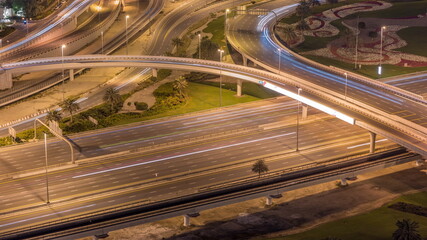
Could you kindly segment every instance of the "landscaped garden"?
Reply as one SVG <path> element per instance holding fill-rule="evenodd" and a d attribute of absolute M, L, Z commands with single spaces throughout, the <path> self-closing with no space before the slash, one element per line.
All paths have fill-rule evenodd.
<path fill-rule="evenodd" d="M 298 234 L 277 238 L 273 240 L 325 240 L 329 239 L 342 240 L 378 240 L 401 239 L 422 239 L 427 238 L 427 191 L 419 193 L 403 196 L 380 208 L 366 213 L 323 224 L 313 229 Z M 415 223 L 419 228 L 409 225 L 410 233 L 418 232 L 420 236 L 424 238 L 396 238 L 392 234 L 402 227 L 397 225 L 397 221 L 401 222 L 405 219 Z"/>
<path fill-rule="evenodd" d="M 338 67 L 374 78 L 392 76 L 424 70 L 427 70 L 427 54 L 425 41 L 427 20 L 427 1 L 406 1 L 402 2 L 392 1 L 357 1 L 357 0 L 337 2 L 330 0 L 325 4 L 319 5 L 319 1 L 312 0 L 310 1 L 301 1 L 296 9 L 296 13 L 281 20 L 276 29 L 276 33 L 284 44 L 292 50 L 305 57 L 328 66 L 330 65 Z M 378 74 L 378 67 L 381 63 L 383 71 L 381 75 Z"/>

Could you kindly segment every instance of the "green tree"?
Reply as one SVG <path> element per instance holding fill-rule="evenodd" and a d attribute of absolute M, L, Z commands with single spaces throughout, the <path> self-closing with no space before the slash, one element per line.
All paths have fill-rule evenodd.
<path fill-rule="evenodd" d="M 309 30 L 310 28 L 308 24 L 307 24 L 305 20 L 301 20 L 301 22 L 300 20 L 296 26 L 296 29 L 300 31 Z"/>
<path fill-rule="evenodd" d="M 108 87 L 102 99 L 110 105 L 111 114 L 112 113 L 114 112 L 114 109 L 119 109 L 123 101 L 122 100 L 121 95 L 117 92 L 119 91 L 111 87 L 109 89 Z"/>
<path fill-rule="evenodd" d="M 261 160 L 257 160 L 253 165 L 252 168 L 252 172 L 257 173 L 259 176 L 260 179 L 261 174 L 267 172 L 268 172 L 269 169 L 264 160 L 260 159 Z"/>
<path fill-rule="evenodd" d="M 321 4 L 319 0 L 308 0 L 308 3 L 311 7 L 320 6 Z"/>
<path fill-rule="evenodd" d="M 202 38 L 201 43 L 201 55 L 202 59 L 204 59 L 213 60 L 217 58 L 218 51 L 219 47 L 219 45 L 210 40 L 207 36 L 206 36 Z"/>
<path fill-rule="evenodd" d="M 47 113 L 46 119 L 49 123 L 49 121 L 54 121 L 59 122 L 62 118 L 61 113 L 57 110 L 52 110 Z"/>
<path fill-rule="evenodd" d="M 296 8 L 296 15 L 301 17 L 301 21 L 307 16 L 310 14 L 310 4 L 304 0 L 301 0 Z"/>
<path fill-rule="evenodd" d="M 282 31 L 284 35 L 284 40 L 289 44 L 293 43 L 297 38 L 294 27 L 290 25 L 288 25 L 284 27 L 283 26 Z"/>
<path fill-rule="evenodd" d="M 81 108 L 79 106 L 74 100 L 70 99 L 65 99 L 60 105 L 64 111 L 68 112 L 70 115 L 70 121 L 73 122 L 73 113 L 74 113 Z"/>
<path fill-rule="evenodd" d="M 186 80 L 183 76 L 181 76 L 175 80 L 173 84 L 173 88 L 178 91 L 180 97 L 184 98 L 185 99 L 186 97 L 185 90 L 188 86 L 188 82 Z"/>
<path fill-rule="evenodd" d="M 177 48 L 184 45 L 184 43 L 181 38 L 175 37 L 177 38 L 173 38 L 172 41 L 172 45 Z"/>
<path fill-rule="evenodd" d="M 420 240 L 422 239 L 419 233 L 418 232 L 419 224 L 416 222 L 409 219 L 403 219 L 402 221 L 398 220 L 396 223 L 397 228 L 395 232 L 392 234 L 393 240 Z"/>

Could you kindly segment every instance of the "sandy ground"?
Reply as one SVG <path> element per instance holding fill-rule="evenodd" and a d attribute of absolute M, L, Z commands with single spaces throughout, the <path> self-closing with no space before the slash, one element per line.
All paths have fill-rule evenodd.
<path fill-rule="evenodd" d="M 274 200 L 273 206 L 265 206 L 265 199 L 257 199 L 201 212 L 201 216 L 191 219 L 192 227 L 182 227 L 183 221 L 182 217 L 177 217 L 111 232 L 106 239 L 113 240 L 136 239 L 153 240 L 166 239 L 170 240 L 197 239 L 263 239 L 276 236 L 282 236 L 306 230 L 323 223 L 373 210 L 399 196 L 420 191 L 427 191 L 427 181 L 426 166 L 414 167 L 414 162 L 359 176 L 357 180 L 346 187 L 336 187 L 336 181 L 283 193 L 283 198 Z"/>

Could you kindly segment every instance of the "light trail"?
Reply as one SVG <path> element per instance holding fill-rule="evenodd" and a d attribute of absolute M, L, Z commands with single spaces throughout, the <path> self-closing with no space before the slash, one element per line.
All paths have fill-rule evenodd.
<path fill-rule="evenodd" d="M 347 149 L 351 149 L 363 146 L 369 145 L 371 143 L 367 142 L 369 143 L 365 143 L 361 144 L 348 147 L 347 148 Z M 382 140 L 377 140 L 376 143 L 386 141 L 389 139 L 380 139 Z"/>
<path fill-rule="evenodd" d="M 238 143 L 225 146 L 219 147 L 203 150 L 177 155 L 172 156 L 139 163 L 115 168 L 84 174 L 76 176 L 71 177 L 74 178 L 78 178 L 95 175 L 98 174 L 105 173 L 113 171 L 120 170 L 137 166 L 145 165 L 172 159 L 182 157 L 194 155 L 196 154 L 208 152 L 223 149 L 238 146 L 246 144 L 251 143 L 267 140 L 281 137 L 291 135 L 296 133 L 294 132 L 290 132 L 292 133 L 288 133 L 259 139 L 243 142 Z"/>

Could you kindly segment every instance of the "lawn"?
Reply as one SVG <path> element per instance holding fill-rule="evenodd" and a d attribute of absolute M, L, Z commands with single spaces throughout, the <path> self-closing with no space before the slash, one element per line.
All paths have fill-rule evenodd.
<path fill-rule="evenodd" d="M 159 113 L 160 114 L 139 117 L 131 118 L 127 118 L 121 119 L 115 122 L 114 125 L 118 125 L 135 122 L 158 118 L 177 115 L 198 111 L 215 108 L 219 107 L 219 88 L 211 86 L 205 84 L 195 83 L 189 82 L 188 88 L 189 98 L 186 104 L 178 107 L 178 108 Z M 236 92 L 224 89 L 222 91 L 222 106 L 226 106 L 231 105 L 253 101 L 261 99 L 261 98 L 251 96 L 247 95 L 240 97 L 236 97 Z M 262 95 L 266 97 L 272 97 L 268 94 Z"/>
<path fill-rule="evenodd" d="M 402 18 L 411 17 L 426 13 L 427 5 L 427 0 L 421 1 L 414 1 L 408 2 L 410 1 L 398 2 L 392 2 L 393 6 L 389 8 L 383 10 L 363 12 L 358 13 L 359 17 L 364 18 L 368 17 L 377 18 Z M 356 14 L 345 17 L 347 18 L 356 17 Z"/>
<path fill-rule="evenodd" d="M 398 49 L 395 50 L 399 51 L 422 56 L 427 57 L 427 46 L 426 42 L 427 36 L 427 27 L 410 27 L 401 30 L 396 33 L 402 38 L 402 39 L 406 41 L 408 45 Z"/>
<path fill-rule="evenodd" d="M 379 77 L 377 73 L 378 67 L 377 65 L 363 65 L 361 69 L 358 70 L 354 70 L 354 63 L 347 63 L 333 59 L 328 58 L 319 56 L 305 55 L 307 58 L 320 63 L 327 66 L 332 66 L 336 67 L 352 72 L 366 76 L 374 79 L 378 79 Z M 422 67 L 414 68 L 404 67 L 387 64 L 383 64 L 382 67 L 383 68 L 381 78 L 391 77 L 393 76 L 412 73 L 422 71 L 426 71 L 427 67 Z"/>
<path fill-rule="evenodd" d="M 401 220 L 405 218 L 418 222 L 420 227 L 419 231 L 422 237 L 427 237 L 427 218 L 413 214 L 402 212 L 388 208 L 387 206 L 397 202 L 404 202 L 413 204 L 424 207 L 427 207 L 427 192 L 423 192 L 414 194 L 403 196 L 382 207 L 367 213 L 339 220 L 321 225 L 311 230 L 297 234 L 278 238 L 273 238 L 270 240 L 319 240 L 331 236 L 344 240 L 390 240 L 392 235 L 396 228 L 395 224 L 397 220 Z"/>
<path fill-rule="evenodd" d="M 208 23 L 206 28 L 203 29 L 203 32 L 206 33 L 210 33 L 213 35 L 211 39 L 212 41 L 222 48 L 225 49 L 224 34 L 224 21 L 225 15 L 224 15 L 215 19 Z"/>

